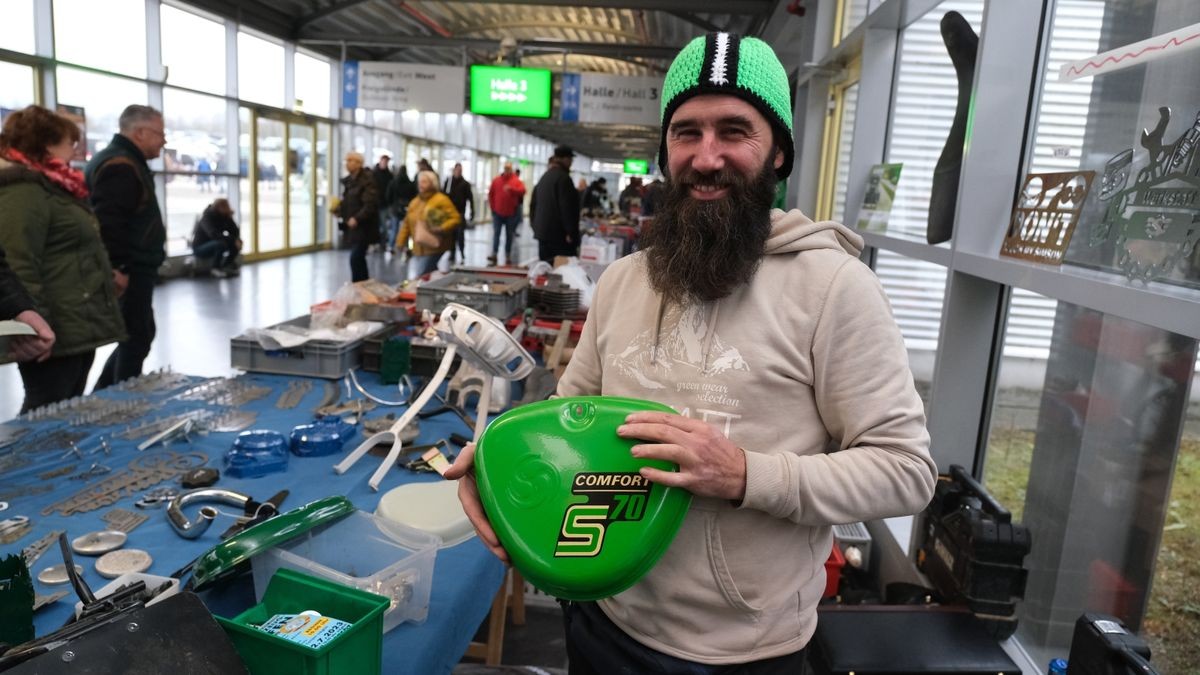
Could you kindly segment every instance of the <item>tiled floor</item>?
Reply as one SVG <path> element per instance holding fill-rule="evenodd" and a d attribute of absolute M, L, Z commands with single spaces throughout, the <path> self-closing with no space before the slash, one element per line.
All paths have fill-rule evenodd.
<path fill-rule="evenodd" d="M 329 299 L 339 287 L 350 280 L 348 251 L 323 251 L 245 265 L 239 277 L 222 279 L 208 277 L 173 279 L 160 284 L 155 291 L 155 311 L 158 333 L 144 367 L 147 371 L 169 366 L 177 371 L 204 376 L 225 375 L 231 373 L 229 339 L 248 328 L 267 326 L 308 313 L 310 305 Z M 23 395 L 22 383 L 16 365 L 0 365 L 0 421 L 11 419 L 19 411 Z M 405 265 L 398 257 L 376 252 L 367 258 L 372 276 L 388 283 L 396 283 L 404 278 Z M 472 265 L 484 265 L 491 249 L 491 225 L 481 225 L 467 232 L 467 262 Z M 523 223 L 516 241 L 515 260 L 526 261 L 536 258 L 537 244 L 527 223 Z M 103 364 L 114 347 L 109 346 L 99 350 L 88 382 L 94 383 Z M 448 265 L 446 256 L 441 264 Z"/>

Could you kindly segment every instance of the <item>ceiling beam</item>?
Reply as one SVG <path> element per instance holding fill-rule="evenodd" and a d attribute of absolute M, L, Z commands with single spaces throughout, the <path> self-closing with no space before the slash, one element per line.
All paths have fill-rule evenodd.
<path fill-rule="evenodd" d="M 697 0 L 587 0 L 586 6 L 594 8 L 629 9 L 688 12 L 693 11 L 697 8 Z M 774 0 L 724 0 L 716 10 L 709 13 L 731 15 L 757 15 L 773 9 L 775 4 Z M 576 5 L 566 0 L 504 0 L 504 4 L 513 5 L 556 6 L 568 7 Z M 467 2 L 477 4 L 480 0 L 441 0 L 448 4 Z"/>
<path fill-rule="evenodd" d="M 297 42 L 302 45 L 348 45 L 388 47 L 396 48 L 413 47 L 452 49 L 468 48 L 473 49 L 494 50 L 499 47 L 499 39 L 477 38 L 446 38 L 430 36 L 365 36 L 361 34 L 313 34 L 306 37 L 297 38 Z M 519 50 L 525 52 L 563 52 L 623 58 L 637 57 L 670 60 L 678 53 L 680 47 L 673 46 L 567 41 L 548 39 L 518 40 Z"/>
<path fill-rule="evenodd" d="M 372 0 L 339 0 L 323 8 L 312 12 L 296 20 L 293 27 L 294 34 L 298 34 L 307 26 L 326 17 L 371 1 Z"/>
<path fill-rule="evenodd" d="M 713 23 L 701 18 L 696 14 L 692 12 L 668 11 L 667 14 L 696 26 L 708 32 L 722 32 L 723 29 Z"/>

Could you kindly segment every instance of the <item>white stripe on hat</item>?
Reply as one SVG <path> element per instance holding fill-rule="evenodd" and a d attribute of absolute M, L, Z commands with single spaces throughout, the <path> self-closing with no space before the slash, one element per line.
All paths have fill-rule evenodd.
<path fill-rule="evenodd" d="M 729 33 L 721 32 L 716 34 L 716 40 L 712 71 L 710 82 L 715 85 L 721 85 L 728 84 L 728 80 L 726 76 L 726 72 L 728 65 L 728 50 L 730 37 Z"/>

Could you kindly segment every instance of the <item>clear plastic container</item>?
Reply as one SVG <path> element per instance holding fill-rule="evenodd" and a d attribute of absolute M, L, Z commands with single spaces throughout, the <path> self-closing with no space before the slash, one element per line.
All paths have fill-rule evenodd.
<path fill-rule="evenodd" d="M 271 578 L 277 569 L 284 568 L 298 571 L 389 598 L 390 604 L 384 615 L 383 626 L 384 633 L 406 621 L 423 622 L 427 616 L 436 554 L 442 540 L 435 535 L 398 523 L 391 522 L 362 511 L 357 511 L 347 517 L 318 528 L 254 557 L 252 563 L 256 597 L 261 600 Z"/>

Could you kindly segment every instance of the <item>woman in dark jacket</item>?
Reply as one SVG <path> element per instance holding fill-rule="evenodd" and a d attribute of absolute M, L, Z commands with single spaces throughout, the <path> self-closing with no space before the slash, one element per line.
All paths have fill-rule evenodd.
<path fill-rule="evenodd" d="M 97 347 L 125 338 L 125 330 L 118 308 L 112 268 L 99 235 L 99 227 L 88 203 L 84 175 L 67 164 L 80 137 L 77 125 L 37 105 L 9 114 L 0 133 L 0 211 L 4 216 L 0 245 L 6 252 L 10 266 L 31 297 L 39 314 L 46 319 L 57 338 L 49 359 L 18 364 L 25 387 L 24 411 L 82 394 Z"/>
<path fill-rule="evenodd" d="M 345 158 L 346 176 L 342 178 L 343 194 L 336 213 L 341 219 L 340 229 L 344 231 L 345 240 L 352 247 L 350 259 L 353 282 L 369 279 L 366 255 L 369 245 L 380 242 L 378 222 L 380 199 L 375 181 L 371 173 L 363 168 L 363 156 L 357 152 L 348 152 Z"/>

